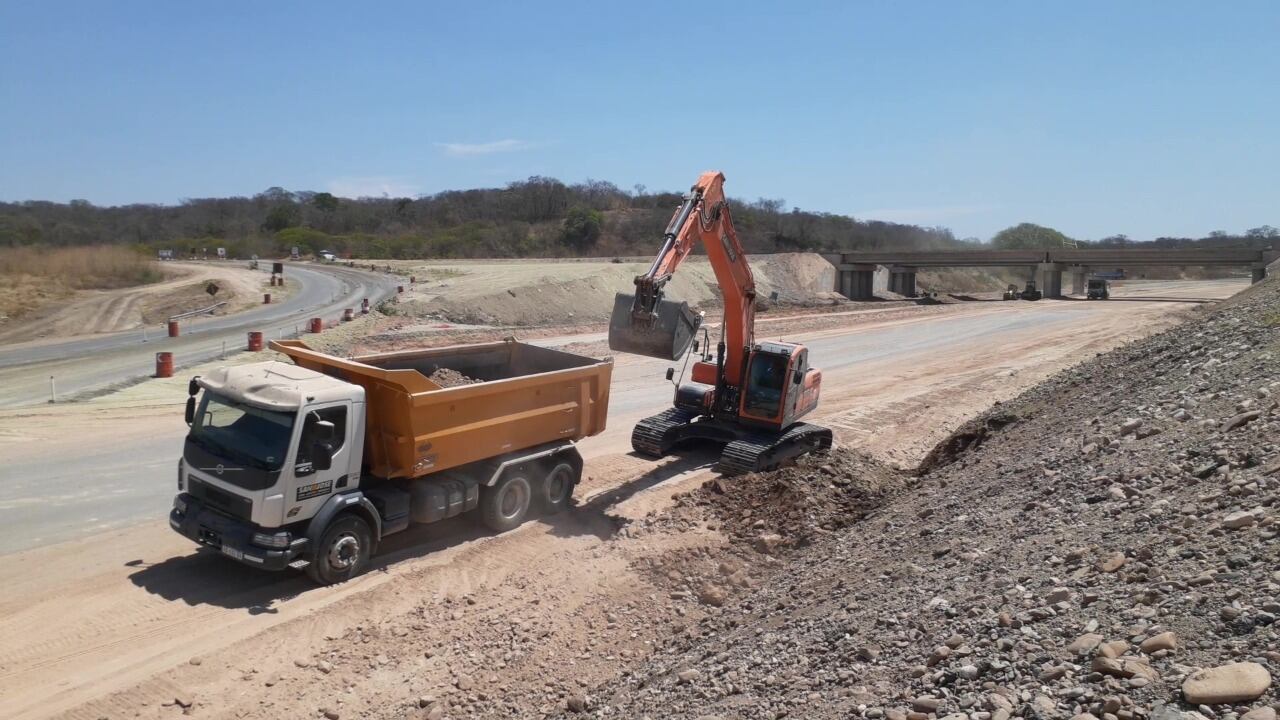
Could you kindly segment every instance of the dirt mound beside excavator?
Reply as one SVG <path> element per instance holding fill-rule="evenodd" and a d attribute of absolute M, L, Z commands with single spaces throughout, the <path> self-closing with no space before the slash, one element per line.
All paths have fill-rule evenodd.
<path fill-rule="evenodd" d="M 908 486 L 912 477 L 851 449 L 839 448 L 825 454 L 805 456 L 794 466 L 775 471 L 711 480 L 684 498 L 683 502 L 705 509 L 722 521 L 725 530 L 734 541 L 748 543 L 767 553 L 779 547 L 800 547 L 811 543 L 816 536 L 838 531 L 856 523 Z"/>

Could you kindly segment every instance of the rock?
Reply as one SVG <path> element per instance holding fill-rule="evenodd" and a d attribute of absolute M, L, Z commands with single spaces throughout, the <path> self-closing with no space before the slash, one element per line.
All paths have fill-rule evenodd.
<path fill-rule="evenodd" d="M 1229 514 L 1222 520 L 1222 527 L 1234 530 L 1247 528 L 1257 523 L 1259 519 L 1265 515 L 1265 511 L 1261 508 L 1255 508 L 1254 510 L 1248 511 L 1241 511 Z"/>
<path fill-rule="evenodd" d="M 728 596 L 727 592 L 723 588 L 711 583 L 705 583 L 698 589 L 697 597 L 701 603 L 715 607 L 722 607 L 727 600 Z"/>
<path fill-rule="evenodd" d="M 1120 429 L 1120 433 L 1122 436 L 1136 433 L 1139 428 L 1143 426 L 1143 420 L 1135 418 L 1130 418 L 1121 424 Z"/>
<path fill-rule="evenodd" d="M 757 551 L 766 554 L 772 554 L 781 544 L 783 540 L 782 536 L 775 533 L 763 533 L 757 537 L 754 544 Z"/>
<path fill-rule="evenodd" d="M 976 665 L 967 664 L 962 666 L 957 670 L 957 674 L 962 678 L 968 680 L 976 679 L 980 675 L 980 670 Z"/>
<path fill-rule="evenodd" d="M 1069 600 L 1071 596 L 1070 589 L 1060 587 L 1054 589 L 1046 596 L 1045 600 L 1046 604 L 1055 604 Z"/>
<path fill-rule="evenodd" d="M 446 710 L 445 706 L 438 702 L 437 702 L 428 709 L 424 720 L 441 720 L 444 718 Z"/>
<path fill-rule="evenodd" d="M 1126 556 L 1120 552 L 1113 552 L 1108 555 L 1098 562 L 1098 569 L 1106 573 L 1114 573 L 1124 566 L 1127 562 Z"/>
<path fill-rule="evenodd" d="M 1252 709 L 1241 716 L 1241 720 L 1276 720 L 1277 716 L 1276 710 L 1270 706 L 1262 706 Z"/>
<path fill-rule="evenodd" d="M 1114 640 L 1101 645 L 1099 649 L 1099 653 L 1102 657 L 1109 658 L 1117 658 L 1125 654 L 1129 650 L 1130 646 L 1125 640 Z"/>
<path fill-rule="evenodd" d="M 1227 420 L 1223 426 L 1223 432 L 1229 432 L 1244 426 L 1260 418 L 1262 414 L 1260 410 L 1251 410 L 1253 411 L 1244 412 L 1234 416 Z"/>
<path fill-rule="evenodd" d="M 899 709 L 890 709 L 885 711 L 885 720 L 907 720 L 907 713 Z"/>
<path fill-rule="evenodd" d="M 1071 720 L 1098 720 L 1095 716 L 1090 713 L 1086 712 L 1072 716 Z"/>
<path fill-rule="evenodd" d="M 702 675 L 701 672 L 695 669 L 686 669 L 678 672 L 676 676 L 680 684 L 689 684 L 695 682 L 700 679 Z"/>
<path fill-rule="evenodd" d="M 297 658 L 293 661 L 296 667 L 302 668 L 306 668 L 310 667 L 312 663 L 309 659 L 303 658 Z"/>
<path fill-rule="evenodd" d="M 336 711 L 328 709 L 323 709 L 321 710 L 323 717 L 327 720 L 339 720 L 340 714 Z"/>
<path fill-rule="evenodd" d="M 202 658 L 198 657 L 193 657 L 188 660 L 190 665 L 195 666 L 200 666 L 202 663 Z"/>
<path fill-rule="evenodd" d="M 321 673 L 328 674 L 332 672 L 333 666 L 330 662 L 321 660 L 323 661 L 318 662 L 316 666 Z"/>
<path fill-rule="evenodd" d="M 935 713 L 942 702 L 940 700 L 931 696 L 921 696 L 912 700 L 912 707 L 916 712 L 927 713 Z"/>
<path fill-rule="evenodd" d="M 1261 665 L 1251 662 L 1240 662 L 1197 671 L 1188 676 L 1181 687 L 1187 702 L 1195 704 L 1211 704 L 1233 703 L 1251 701 L 1259 697 L 1270 687 L 1272 679 L 1268 671 Z"/>
<path fill-rule="evenodd" d="M 466 691 L 471 689 L 475 685 L 471 677 L 466 675 L 459 675 L 455 680 L 455 686 L 460 690 Z"/>
<path fill-rule="evenodd" d="M 587 698 L 583 695 L 575 694 L 569 696 L 566 701 L 566 706 L 569 711 L 576 712 L 585 712 L 588 707 L 588 703 Z"/>
<path fill-rule="evenodd" d="M 951 648 L 944 645 L 936 647 L 926 662 L 926 667 L 933 667 L 945 660 L 949 657 L 952 651 Z"/>
<path fill-rule="evenodd" d="M 1085 654 L 1097 648 L 1104 638 L 1100 635 L 1093 633 L 1087 633 L 1078 637 L 1071 643 L 1067 646 L 1066 650 L 1070 653 L 1077 656 Z"/>
<path fill-rule="evenodd" d="M 184 709 L 190 709 L 194 704 L 194 697 L 187 693 L 179 693 L 174 695 L 174 704 Z"/>
<path fill-rule="evenodd" d="M 1161 633 L 1146 639 L 1140 645 L 1140 649 L 1143 653 L 1150 654 L 1162 650 L 1175 650 L 1177 645 L 1177 638 L 1175 633 L 1170 631 Z"/>
<path fill-rule="evenodd" d="M 865 662 L 871 662 L 876 660 L 879 656 L 881 652 L 881 647 L 874 645 L 869 645 L 858 648 L 856 652 L 856 657 Z"/>
<path fill-rule="evenodd" d="M 1110 658 L 1099 656 L 1093 659 L 1091 669 L 1096 672 L 1124 679 L 1139 677 L 1149 680 L 1159 680 L 1159 674 L 1144 661 L 1136 658 Z"/>

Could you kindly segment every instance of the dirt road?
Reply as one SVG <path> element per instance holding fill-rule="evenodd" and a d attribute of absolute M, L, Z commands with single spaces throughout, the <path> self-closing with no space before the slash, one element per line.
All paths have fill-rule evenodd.
<path fill-rule="evenodd" d="M 172 700 L 196 698 L 198 714 L 214 717 L 298 717 L 342 708 L 342 717 L 404 717 L 405 710 L 373 701 L 388 696 L 411 705 L 419 696 L 467 692 L 474 676 L 490 692 L 544 693 L 552 706 L 577 686 L 554 669 L 570 667 L 582 683 L 601 680 L 616 671 L 615 654 L 642 655 L 654 637 L 686 625 L 683 607 L 670 610 L 670 624 L 630 622 L 645 607 L 666 604 L 639 568 L 716 544 L 714 528 L 689 528 L 675 535 L 647 537 L 619 527 L 667 504 L 675 492 L 709 477 L 710 452 L 656 464 L 627 454 L 630 426 L 670 400 L 659 362 L 625 356 L 617 360 L 608 432 L 583 443 L 589 475 L 577 493 L 583 508 L 491 538 L 463 520 L 430 526 L 389 539 L 373 573 L 337 588 L 316 589 L 297 576 L 270 577 L 198 551 L 167 528 L 162 516 L 126 528 L 8 555 L 0 579 L 0 715 L 7 717 L 167 717 L 179 713 Z M 1164 327 L 1199 300 L 1230 295 L 1241 283 L 1130 284 L 1116 302 L 975 303 L 880 319 L 873 315 L 827 319 L 787 338 L 809 343 L 814 363 L 824 368 L 824 395 L 816 420 L 835 427 L 838 440 L 907 466 L 959 421 L 1088 355 Z M 20 523 L 52 500 L 63 516 L 92 529 L 95 511 L 115 497 L 167 507 L 181 427 L 176 404 L 135 391 L 89 405 L 74 442 L 56 437 L 71 419 L 64 407 L 0 415 L 0 449 L 16 452 L 0 497 L 6 548 L 26 534 L 42 534 L 40 522 Z M 86 482 L 83 467 L 49 482 L 51 456 L 73 465 L 104 452 L 118 462 L 104 488 Z M 317 670 L 319 658 L 334 666 L 333 675 Z"/>

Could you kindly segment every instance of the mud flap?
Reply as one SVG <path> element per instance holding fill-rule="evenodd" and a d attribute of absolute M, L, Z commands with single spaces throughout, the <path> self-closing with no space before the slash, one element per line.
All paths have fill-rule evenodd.
<path fill-rule="evenodd" d="M 610 323 L 608 341 L 611 350 L 669 360 L 677 360 L 684 354 L 693 340 L 702 320 L 701 316 L 690 309 L 686 303 L 664 300 L 659 301 L 652 316 L 648 318 L 633 318 L 634 295 L 619 293 L 616 297 Z"/>

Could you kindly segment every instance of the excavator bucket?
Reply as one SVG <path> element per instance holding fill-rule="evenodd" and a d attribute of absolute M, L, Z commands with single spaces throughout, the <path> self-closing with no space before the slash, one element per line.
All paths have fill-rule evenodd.
<path fill-rule="evenodd" d="M 676 361 L 683 355 L 693 340 L 702 320 L 701 316 L 691 310 L 685 302 L 660 300 L 655 308 L 654 316 L 637 318 L 633 316 L 634 295 L 619 293 L 616 297 L 609 330 L 609 346 L 611 350 Z"/>

